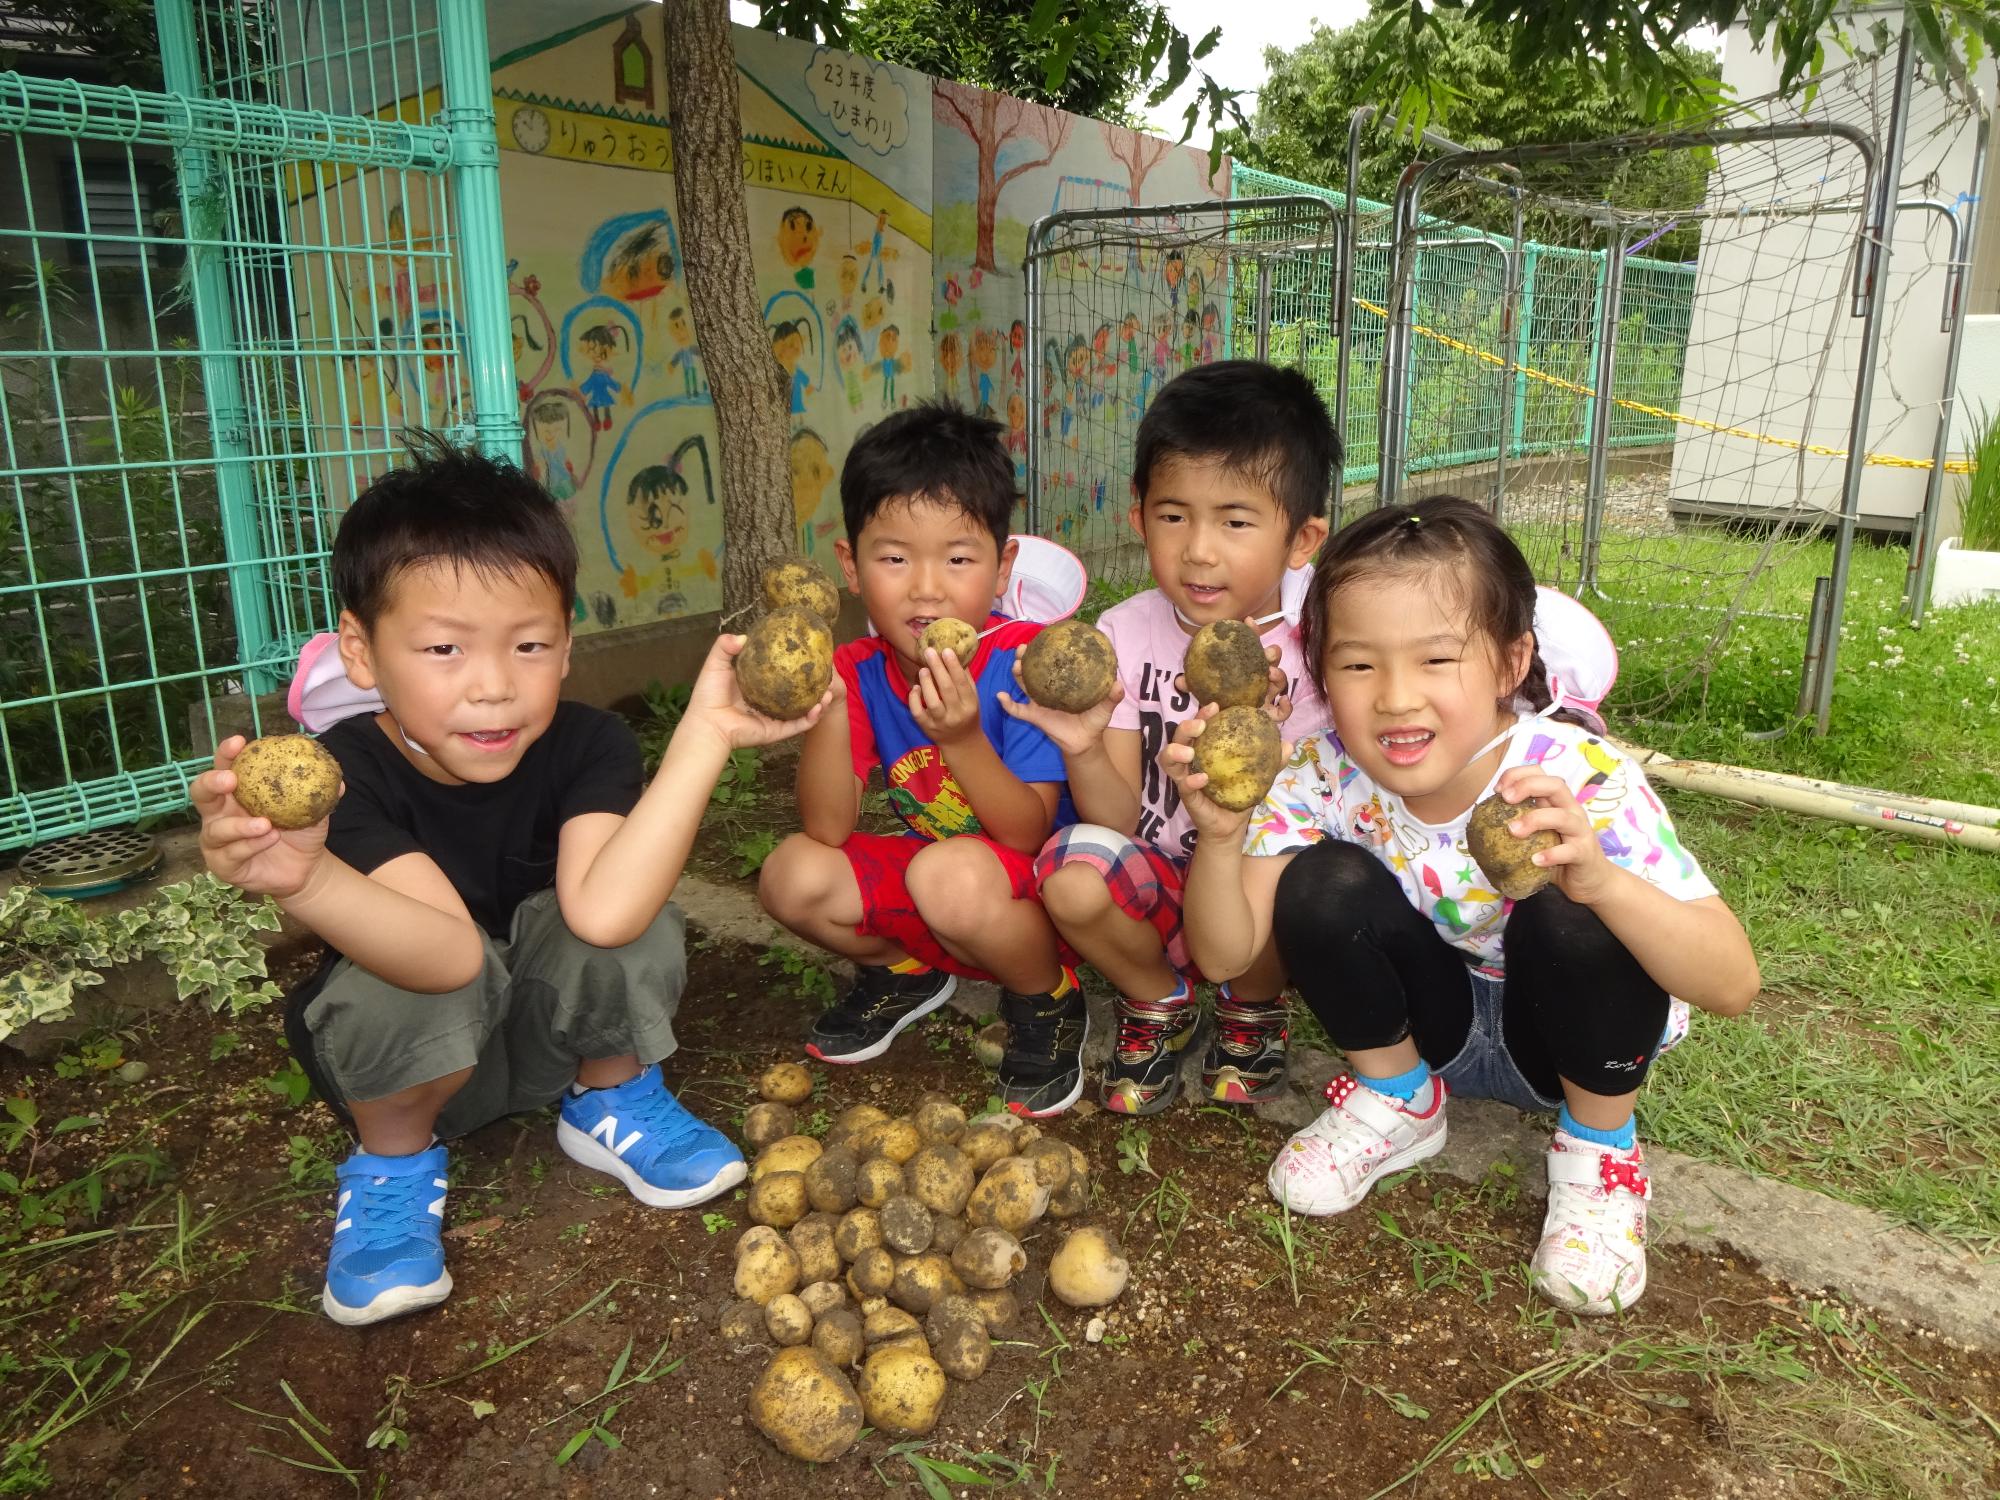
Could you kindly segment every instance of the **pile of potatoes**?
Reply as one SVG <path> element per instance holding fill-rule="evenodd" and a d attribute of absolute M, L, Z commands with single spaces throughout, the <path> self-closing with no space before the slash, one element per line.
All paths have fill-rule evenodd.
<path fill-rule="evenodd" d="M 975 1381 L 988 1368 L 993 1336 L 1014 1328 L 1021 1314 L 1013 1286 L 1029 1263 L 1020 1238 L 1044 1216 L 1064 1221 L 1082 1212 L 1089 1200 L 1088 1162 L 1079 1150 L 1010 1115 L 969 1121 L 961 1107 L 940 1095 L 927 1095 L 911 1115 L 896 1118 L 867 1103 L 843 1110 L 820 1141 L 794 1132 L 794 1107 L 811 1095 L 811 1077 L 795 1064 L 780 1064 L 759 1080 L 764 1099 L 746 1115 L 745 1138 L 756 1151 L 748 1189 L 749 1227 L 735 1245 L 734 1300 L 722 1311 L 721 1332 L 732 1345 L 772 1342 L 780 1347 L 754 1384 L 749 1408 L 756 1424 L 781 1450 L 822 1463 L 848 1450 L 865 1424 L 898 1437 L 928 1435 L 940 1415 L 950 1380 Z M 1101 1230 L 1083 1229 L 1066 1237 L 1050 1264 L 1050 1289 L 1073 1306 L 1103 1306 L 1121 1293 L 1130 1272 L 1113 1239 Z"/>
<path fill-rule="evenodd" d="M 751 626 L 735 664 L 739 688 L 746 702 L 760 713 L 783 721 L 802 717 L 817 703 L 831 681 L 833 650 L 832 624 L 839 612 L 839 596 L 831 580 L 817 564 L 796 559 L 767 569 L 760 580 L 766 611 Z"/>

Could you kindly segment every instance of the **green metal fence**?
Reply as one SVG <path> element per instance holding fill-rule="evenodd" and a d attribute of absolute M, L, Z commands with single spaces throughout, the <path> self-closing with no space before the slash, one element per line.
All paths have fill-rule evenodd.
<path fill-rule="evenodd" d="M 284 720 L 273 701 L 304 638 L 333 622 L 324 562 L 337 509 L 397 456 L 405 427 L 432 427 L 517 452 L 483 13 L 476 0 L 277 6 L 222 0 L 158 0 L 164 93 L 0 73 L 0 118 L 14 172 L 0 168 L 0 765 L 0 850 L 177 808 L 220 737 Z"/>
<path fill-rule="evenodd" d="M 1407 470 L 1413 472 L 1492 462 L 1504 451 L 1509 458 L 1586 449 L 1591 417 L 1590 377 L 1596 367 L 1605 252 L 1525 242 L 1519 314 L 1510 327 L 1504 315 L 1506 258 L 1512 241 L 1462 225 L 1426 218 L 1414 271 L 1416 323 L 1426 330 L 1413 340 Z M 1630 256 L 1626 262 L 1618 340 L 1618 397 L 1671 411 L 1678 400 L 1695 288 L 1694 266 Z M 1392 276 L 1388 205 L 1362 198 L 1354 258 L 1354 296 L 1344 478 L 1347 485 L 1370 483 L 1378 477 L 1378 410 L 1387 310 Z M 1331 407 L 1340 350 L 1318 309 L 1291 325 L 1282 304 L 1274 306 L 1270 345 L 1309 372 Z M 1237 165 L 1232 170 L 1232 192 L 1241 197 L 1314 194 L 1342 207 L 1345 194 Z M 1620 407 L 1613 416 L 1611 446 L 1648 445 L 1672 440 L 1673 422 Z"/>

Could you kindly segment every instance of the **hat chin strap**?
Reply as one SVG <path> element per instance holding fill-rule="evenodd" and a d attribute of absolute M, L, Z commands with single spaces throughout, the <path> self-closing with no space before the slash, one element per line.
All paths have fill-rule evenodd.
<path fill-rule="evenodd" d="M 1249 623 L 1259 627 L 1290 619 L 1283 609 L 1261 617 L 1250 617 Z M 1172 607 L 1176 618 L 1183 626 L 1192 631 L 1203 628 L 1185 614 L 1177 604 Z"/>
<path fill-rule="evenodd" d="M 1487 742 L 1469 758 L 1467 764 L 1473 764 L 1508 740 L 1524 722 L 1535 722 L 1549 717 L 1564 706 L 1561 700 L 1553 698 L 1548 705 L 1532 713 L 1517 712 L 1515 722 Z"/>

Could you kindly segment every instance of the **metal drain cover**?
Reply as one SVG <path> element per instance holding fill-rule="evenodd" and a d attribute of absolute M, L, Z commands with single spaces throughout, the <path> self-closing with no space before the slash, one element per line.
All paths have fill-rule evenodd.
<path fill-rule="evenodd" d="M 50 894 L 76 897 L 107 893 L 146 876 L 158 868 L 162 857 L 156 841 L 151 835 L 128 827 L 102 829 L 52 840 L 26 851 L 18 860 L 19 879 Z"/>

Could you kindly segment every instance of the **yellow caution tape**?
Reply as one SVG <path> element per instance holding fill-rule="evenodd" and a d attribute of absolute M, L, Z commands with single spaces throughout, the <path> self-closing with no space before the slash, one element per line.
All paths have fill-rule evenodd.
<path fill-rule="evenodd" d="M 1634 400 L 1613 397 L 1614 405 L 1634 412 L 1719 434 L 1834 458 L 1846 458 L 1848 449 L 1823 444 L 1807 443 L 1738 426 L 1730 426 Z M 1503 357 L 1418 323 L 1412 331 L 1465 355 L 1495 367 L 1515 370 L 1530 378 L 1580 396 L 1595 398 L 1594 388 L 1524 365 L 1513 364 Z M 1870 452 L 1863 461 L 1870 466 L 1929 471 L 1934 465 L 1931 459 Z M 1964 459 L 1947 460 L 1945 473 L 1972 473 L 1975 465 Z M 1355 305 L 1386 321 L 1389 310 L 1358 297 Z"/>

